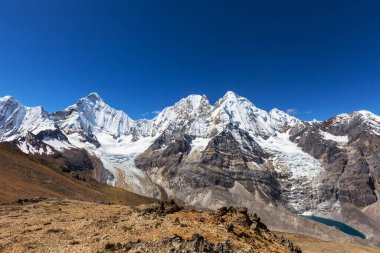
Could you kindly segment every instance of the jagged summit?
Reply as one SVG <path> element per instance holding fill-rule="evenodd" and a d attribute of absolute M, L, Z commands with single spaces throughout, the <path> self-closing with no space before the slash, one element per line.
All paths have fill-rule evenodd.
<path fill-rule="evenodd" d="M 56 125 L 65 132 L 70 133 L 77 132 L 81 134 L 107 133 L 115 137 L 127 136 L 132 134 L 135 141 L 142 136 L 157 136 L 165 130 L 176 131 L 187 131 L 189 135 L 207 137 L 214 131 L 221 132 L 229 124 L 233 124 L 246 131 L 251 132 L 252 135 L 259 135 L 265 138 L 275 134 L 274 131 L 283 127 L 283 125 L 289 125 L 291 121 L 295 121 L 292 117 L 282 112 L 280 116 L 272 114 L 258 108 L 247 99 L 238 95 L 232 91 L 228 91 L 213 107 L 205 95 L 198 95 L 194 94 L 182 99 L 173 105 L 166 108 L 162 111 L 152 120 L 134 120 L 121 110 L 117 110 L 111 107 L 95 92 L 91 93 L 66 109 L 62 111 L 49 114 L 40 108 L 41 113 L 36 113 L 37 109 L 29 110 L 20 109 L 21 118 L 31 118 L 25 114 L 34 113 L 33 119 L 39 116 L 40 120 L 36 120 L 34 126 L 46 119 L 50 120 L 52 125 Z M 1 100 L 7 100 L 13 100 L 13 98 L 6 97 Z M 20 104 L 15 102 L 13 111 Z M 28 127 L 26 124 L 24 131 L 28 132 Z M 276 125 L 271 125 L 272 120 Z M 10 118 L 13 123 L 15 119 Z"/>
<path fill-rule="evenodd" d="M 224 102 L 234 103 L 238 103 L 249 102 L 252 106 L 256 107 L 255 105 L 246 98 L 239 95 L 232 91 L 227 91 L 223 97 L 218 100 L 217 100 L 216 104 L 222 104 Z"/>
<path fill-rule="evenodd" d="M 227 91 L 223 97 L 223 98 L 234 97 L 239 97 L 235 92 L 231 91 Z"/>
<path fill-rule="evenodd" d="M 93 92 L 88 95 L 80 99 L 73 105 L 69 106 L 66 110 L 71 108 L 75 108 L 80 106 L 84 104 L 84 105 L 88 106 L 92 107 L 91 106 L 95 107 L 96 106 L 105 106 L 107 105 L 101 97 L 95 92 Z"/>
<path fill-rule="evenodd" d="M 99 132 L 103 131 L 111 134 L 115 136 L 120 136 L 129 133 L 131 124 L 133 121 L 129 116 L 122 111 L 114 109 L 104 102 L 97 93 L 94 92 L 81 99 L 75 104 L 69 107 L 61 113 L 54 113 L 61 115 L 59 122 L 60 126 L 67 131 L 70 130 L 75 131 L 82 130 L 86 132 Z"/>
<path fill-rule="evenodd" d="M 343 113 L 329 119 L 328 121 L 332 122 L 332 125 L 337 126 L 337 125 L 354 126 L 358 126 L 362 124 L 368 126 L 372 131 L 373 129 L 374 133 L 380 135 L 380 116 L 377 115 L 369 111 L 365 110 L 358 110 L 360 111 L 355 111 L 349 114 L 345 113 Z"/>
<path fill-rule="evenodd" d="M 245 102 L 243 101 L 249 102 L 252 106 L 257 107 L 254 104 L 245 97 L 241 96 L 238 94 L 232 91 L 227 91 L 223 97 L 218 100 L 221 101 L 234 101 Z"/>
<path fill-rule="evenodd" d="M 5 95 L 7 96 L 0 97 L 0 101 L 13 100 L 15 99 L 11 96 L 9 95 Z"/>
<path fill-rule="evenodd" d="M 0 100 L 0 106 L 4 106 L 5 103 L 16 105 L 21 105 L 21 103 L 13 97 L 8 95 L 7 96 L 1 97 Z"/>
<path fill-rule="evenodd" d="M 30 108 L 23 105 L 11 96 L 0 97 L 1 115 L 8 115 L 1 118 L 3 132 L 13 133 L 21 131 L 21 122 L 33 117 L 34 121 L 30 126 L 24 124 L 22 132 L 30 132 L 39 129 L 38 124 L 50 120 L 50 125 L 56 125 L 64 131 L 79 131 L 93 133 L 107 133 L 117 137 L 133 134 L 135 139 L 139 136 L 157 135 L 168 129 L 175 131 L 185 128 L 188 133 L 195 136 L 208 136 L 214 131 L 221 132 L 229 124 L 235 125 L 241 129 L 250 132 L 252 136 L 260 136 L 266 139 L 270 136 L 275 136 L 277 131 L 283 131 L 297 125 L 303 125 L 302 121 L 276 108 L 268 112 L 260 109 L 247 99 L 231 91 L 227 91 L 224 96 L 217 101 L 215 105 L 211 105 L 206 96 L 194 94 L 182 99 L 173 105 L 165 108 L 153 120 L 133 120 L 123 111 L 114 109 L 104 102 L 97 92 L 93 92 L 77 101 L 78 102 L 59 112 L 49 114 L 40 107 Z M 351 114 L 337 116 L 335 121 L 342 122 L 348 122 L 353 118 L 359 117 L 373 126 L 378 126 L 379 117 L 368 111 L 358 111 Z M 6 125 L 8 130 L 3 130 Z"/>
<path fill-rule="evenodd" d="M 380 116 L 376 115 L 373 113 L 367 110 L 358 110 L 360 111 L 356 111 L 351 114 L 354 115 L 359 115 L 363 117 L 364 119 L 376 121 L 380 123 Z"/>
<path fill-rule="evenodd" d="M 174 107 L 178 108 L 182 106 L 186 107 L 190 106 L 194 112 L 195 111 L 200 107 L 206 105 L 210 105 L 210 104 L 206 96 L 204 95 L 200 95 L 192 94 L 187 97 L 180 100 L 179 102 L 175 103 L 173 107 Z"/>
<path fill-rule="evenodd" d="M 187 97 L 182 99 L 178 102 L 171 106 L 167 107 L 153 119 L 153 124 L 156 129 L 155 130 L 159 132 L 163 132 L 167 129 L 171 129 L 171 131 L 185 127 L 189 130 L 189 134 L 196 135 L 205 135 L 208 131 L 208 127 L 205 123 L 205 118 L 210 116 L 210 112 L 212 108 L 206 96 L 204 95 L 190 95 Z"/>
<path fill-rule="evenodd" d="M 102 99 L 97 92 L 91 92 L 90 94 L 86 96 L 86 98 L 96 100 L 102 100 Z"/>
<path fill-rule="evenodd" d="M 98 93 L 94 92 L 91 93 L 84 97 L 78 100 L 79 101 L 75 104 L 86 103 L 94 104 L 99 103 L 104 103 L 104 100 L 100 97 Z"/>
<path fill-rule="evenodd" d="M 293 127 L 297 125 L 298 124 L 303 124 L 302 121 L 290 115 L 283 111 L 276 108 L 273 108 L 269 113 L 272 127 L 276 129 L 278 131 L 282 131 L 289 128 L 289 127 Z"/>

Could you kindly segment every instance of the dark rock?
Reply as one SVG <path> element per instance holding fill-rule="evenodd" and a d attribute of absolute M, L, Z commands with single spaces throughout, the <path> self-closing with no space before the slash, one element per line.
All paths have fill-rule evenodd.
<path fill-rule="evenodd" d="M 163 201 L 155 204 L 151 207 L 146 208 L 140 211 L 143 216 L 148 215 L 166 215 L 175 213 L 180 211 L 184 208 L 177 205 L 174 200 L 169 200 L 171 201 Z"/>

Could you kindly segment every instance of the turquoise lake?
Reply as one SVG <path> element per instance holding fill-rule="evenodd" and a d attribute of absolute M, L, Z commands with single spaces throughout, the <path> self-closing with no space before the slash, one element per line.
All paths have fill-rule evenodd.
<path fill-rule="evenodd" d="M 352 236 L 356 236 L 362 238 L 362 239 L 366 239 L 366 236 L 361 232 L 351 227 L 344 223 L 337 221 L 329 219 L 316 216 L 303 216 L 303 217 L 322 223 L 329 226 L 333 226 L 340 230 L 341 231 Z"/>

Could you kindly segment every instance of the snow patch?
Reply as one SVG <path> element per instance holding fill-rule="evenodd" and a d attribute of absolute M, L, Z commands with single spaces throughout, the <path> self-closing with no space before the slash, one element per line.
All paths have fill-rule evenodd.
<path fill-rule="evenodd" d="M 286 133 L 277 133 L 277 136 L 272 136 L 265 140 L 262 138 L 257 138 L 257 141 L 262 148 L 270 154 L 275 155 L 274 162 L 275 167 L 286 168 L 291 174 L 291 178 L 298 179 L 306 179 L 311 180 L 317 177 L 322 171 L 322 167 L 319 161 L 308 154 L 304 152 L 294 143 L 289 140 L 289 135 Z"/>
<path fill-rule="evenodd" d="M 24 153 L 27 154 L 40 154 L 38 155 L 48 154 L 46 155 L 54 154 L 53 150 L 49 147 L 46 147 L 46 151 L 42 148 L 37 148 L 31 145 L 27 142 L 25 141 L 23 141 L 17 145 L 20 150 Z"/>
<path fill-rule="evenodd" d="M 191 153 L 194 152 L 202 152 L 206 148 L 208 144 L 211 139 L 212 138 L 197 138 L 193 140 L 192 139 L 191 148 Z"/>
<path fill-rule="evenodd" d="M 146 184 L 151 181 L 147 177 L 144 172 L 137 168 L 134 161 L 136 157 L 147 149 L 153 142 L 154 138 L 150 137 L 142 138 L 136 141 L 132 141 L 132 135 L 125 135 L 119 138 L 116 138 L 110 134 L 98 132 L 95 135 L 101 146 L 97 149 L 94 145 L 81 141 L 81 136 L 77 134 L 68 135 L 70 142 L 75 146 L 84 148 L 95 155 L 100 158 L 105 168 L 111 172 L 115 177 L 113 181 L 107 182 L 108 184 L 124 188 L 125 186 L 129 190 L 139 194 L 150 196 L 149 189 Z"/>
<path fill-rule="evenodd" d="M 347 145 L 349 140 L 348 136 L 339 136 L 333 135 L 327 132 L 320 130 L 320 133 L 324 139 L 329 140 L 335 141 L 336 142 L 341 146 Z"/>
<path fill-rule="evenodd" d="M 64 151 L 66 149 L 73 149 L 74 147 L 65 141 L 61 140 L 58 140 L 53 138 L 45 137 L 43 140 L 43 142 L 51 146 L 57 150 L 60 151 Z"/>

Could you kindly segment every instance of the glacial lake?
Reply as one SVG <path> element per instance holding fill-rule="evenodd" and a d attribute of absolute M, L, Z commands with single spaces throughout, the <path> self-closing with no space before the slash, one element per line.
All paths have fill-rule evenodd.
<path fill-rule="evenodd" d="M 362 239 L 366 239 L 366 236 L 361 232 L 351 227 L 344 223 L 337 221 L 329 219 L 316 216 L 302 216 L 304 217 L 324 224 L 329 226 L 333 226 L 340 230 L 341 231 L 352 236 L 356 236 L 362 238 Z"/>

